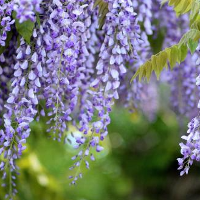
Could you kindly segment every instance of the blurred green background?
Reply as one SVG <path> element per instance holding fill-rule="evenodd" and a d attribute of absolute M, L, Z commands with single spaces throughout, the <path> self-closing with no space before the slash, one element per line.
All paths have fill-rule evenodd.
<path fill-rule="evenodd" d="M 44 125 L 40 123 L 34 123 L 32 126 L 33 129 L 32 134 L 28 141 L 28 147 L 18 164 L 22 170 L 17 183 L 19 192 L 17 199 L 20 200 L 161 200 L 189 200 L 200 200 L 200 171 L 198 166 L 193 166 L 188 176 L 180 177 L 177 168 L 176 158 L 180 156 L 179 150 L 180 132 L 175 114 L 171 111 L 166 109 L 158 113 L 154 120 L 150 121 L 141 114 L 137 113 L 130 113 L 126 110 L 117 108 L 112 114 L 112 122 L 109 128 L 109 136 L 104 143 L 105 149 L 91 165 L 91 170 L 84 170 L 84 178 L 80 180 L 76 186 L 69 186 L 69 182 L 68 177 L 70 174 L 69 168 L 72 163 L 71 158 L 75 153 L 68 144 L 59 143 L 47 138 L 44 129 Z M 3 199 L 4 192 L 1 187 L 0 194 L 0 199 Z"/>

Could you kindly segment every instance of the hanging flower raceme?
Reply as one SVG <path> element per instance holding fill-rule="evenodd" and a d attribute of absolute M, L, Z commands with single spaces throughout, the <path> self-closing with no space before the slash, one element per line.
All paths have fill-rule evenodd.
<path fill-rule="evenodd" d="M 22 153 L 26 148 L 25 143 L 30 134 L 30 124 L 34 119 L 38 111 L 37 109 L 38 101 L 38 94 L 40 90 L 41 86 L 40 80 L 42 75 L 38 67 L 39 60 L 41 56 L 41 49 L 36 39 L 32 41 L 34 41 L 34 47 L 32 47 L 25 43 L 24 39 L 21 39 L 19 48 L 16 51 L 16 55 L 13 60 L 10 60 L 9 66 L 13 71 L 13 76 L 11 80 L 11 85 L 10 89 L 11 91 L 6 103 L 4 103 L 5 111 L 3 116 L 4 124 L 4 129 L 1 130 L 0 137 L 1 138 L 0 142 L 1 148 L 0 155 L 3 155 L 5 157 L 1 163 L 1 171 L 4 171 L 3 175 L 4 183 L 5 181 L 4 187 L 8 188 L 7 196 L 11 199 L 13 195 L 17 193 L 15 181 L 16 177 L 18 173 L 18 168 L 16 165 L 16 160 L 21 157 Z M 11 43 L 10 42 L 12 50 L 15 50 L 15 46 L 17 45 L 17 40 L 15 40 L 15 44 Z M 15 55 L 13 51 L 8 52 Z M 35 37 L 35 30 L 32 36 Z M 35 48 L 34 51 L 30 48 Z"/>
<path fill-rule="evenodd" d="M 7 37 L 11 37 L 12 32 L 11 34 L 10 30 L 11 32 L 11 27 L 14 23 L 15 21 L 16 20 L 12 19 L 12 13 L 14 4 L 13 1 L 7 2 L 6 2 L 3 0 L 1 1 L 0 2 L 0 14 L 1 22 L 0 39 L 0 46 L 5 46 L 6 44 Z"/>
<path fill-rule="evenodd" d="M 65 5 L 52 5 L 49 10 L 49 14 L 50 18 L 45 21 L 44 27 L 50 27 L 46 31 L 43 39 L 46 44 L 47 60 L 46 64 L 47 74 L 44 92 L 45 99 L 48 99 L 46 103 L 48 110 L 48 116 L 51 117 L 47 124 L 52 124 L 48 131 L 53 131 L 54 139 L 60 140 L 66 128 L 66 123 L 76 119 L 71 117 L 75 114 L 78 103 L 79 90 L 82 89 L 82 84 L 85 78 L 85 74 L 90 73 L 91 69 L 87 70 L 86 62 L 90 62 L 86 59 L 89 55 L 86 46 L 89 37 L 87 30 L 91 23 L 91 19 L 86 10 L 91 8 L 90 2 L 84 4 L 78 1 L 74 1 L 65 6 Z"/>
<path fill-rule="evenodd" d="M 14 188 L 15 186 L 14 179 L 18 169 L 16 165 L 15 160 L 21 157 L 22 151 L 26 149 L 23 143 L 26 143 L 26 139 L 29 137 L 31 129 L 30 128 L 30 124 L 34 119 L 38 111 L 37 110 L 38 101 L 37 94 L 41 88 L 40 79 L 41 74 L 37 68 L 38 64 L 38 53 L 40 53 L 40 48 L 38 47 L 36 52 L 33 53 L 30 46 L 25 44 L 23 38 L 20 43 L 20 46 L 17 50 L 16 63 L 14 67 L 14 75 L 11 86 L 12 90 L 7 101 L 7 104 L 5 104 L 6 111 L 4 115 L 4 125 L 5 129 L 1 131 L 1 146 L 2 144 L 1 152 L 4 156 L 4 160 L 1 166 L 1 170 L 4 170 L 4 180 L 10 176 L 14 177 L 10 183 L 10 187 Z M 11 196 L 16 193 L 16 189 L 10 189 L 9 196 Z M 6 171 L 9 169 L 9 172 Z"/>
<path fill-rule="evenodd" d="M 0 55 L 0 115 L 2 116 L 5 110 L 5 108 L 4 106 L 8 98 L 8 97 L 10 90 L 9 84 L 11 80 L 13 73 L 13 68 L 15 60 L 16 60 L 15 55 L 15 49 L 16 51 L 15 44 L 17 42 L 12 41 L 9 46 L 9 50 L 7 51 L 6 51 Z M 0 126 L 3 124 L 3 120 L 4 119 L 0 118 Z"/>
<path fill-rule="evenodd" d="M 106 16 L 105 23 L 102 29 L 105 35 L 105 37 L 101 46 L 99 56 L 99 60 L 96 67 L 96 78 L 92 82 L 87 90 L 86 89 L 87 98 L 84 104 L 84 109 L 81 114 L 80 123 L 81 126 L 79 130 L 83 132 L 87 137 L 76 138 L 79 148 L 83 145 L 87 147 L 79 151 L 78 155 L 73 158 L 78 160 L 72 167 L 71 169 L 79 167 L 83 161 L 88 169 L 90 167 L 87 158 L 94 148 L 98 152 L 103 150 L 100 141 L 104 140 L 104 139 L 108 133 L 107 127 L 110 122 L 109 114 L 115 99 L 119 99 L 118 91 L 120 84 L 120 76 L 122 76 L 126 73 L 126 69 L 125 65 L 127 61 L 137 56 L 137 45 L 140 45 L 141 41 L 139 34 L 139 27 L 136 20 L 136 14 L 133 8 L 133 3 L 129 1 L 107 1 L 108 5 L 108 12 Z M 92 122 L 91 136 L 88 136 L 90 128 L 90 124 L 94 116 L 96 112 L 98 117 Z M 76 180 L 81 176 L 74 176 L 76 177 L 69 176 L 72 180 L 72 184 L 75 184 Z M 93 161 L 93 156 L 91 158 Z"/>
<path fill-rule="evenodd" d="M 195 57 L 193 57 L 189 55 L 185 62 L 182 63 L 181 66 L 177 66 L 174 70 L 169 76 L 170 77 L 171 93 L 172 93 L 171 98 L 172 105 L 175 112 L 181 117 L 185 116 L 191 119 L 192 118 L 198 114 L 198 109 L 197 111 L 196 106 L 200 97 L 200 88 L 196 86 L 195 81 L 195 79 L 196 75 L 200 73 L 199 68 L 195 66 L 195 62 L 194 60 L 196 56 L 196 52 L 194 56 Z"/>

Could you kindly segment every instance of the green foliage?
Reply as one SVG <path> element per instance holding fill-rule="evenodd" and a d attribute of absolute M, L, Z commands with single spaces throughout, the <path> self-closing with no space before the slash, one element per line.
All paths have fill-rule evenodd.
<path fill-rule="evenodd" d="M 35 23 L 30 20 L 28 20 L 22 23 L 19 23 L 19 21 L 16 17 L 16 13 L 14 11 L 13 16 L 14 20 L 15 18 L 15 26 L 17 31 L 24 39 L 28 44 L 30 44 L 31 36 L 32 38 L 33 31 L 35 24 Z"/>
<path fill-rule="evenodd" d="M 199 20 L 200 6 L 200 1 L 198 0 L 194 0 L 196 1 L 193 1 L 190 14 L 190 24 L 193 24 L 194 22 Z"/>
<path fill-rule="evenodd" d="M 96 0 L 94 6 L 94 8 L 98 7 L 99 11 L 99 28 L 100 30 L 103 26 L 105 22 L 106 16 L 106 15 L 108 12 L 108 3 L 103 1 L 104 0 Z"/>
<path fill-rule="evenodd" d="M 198 45 L 198 41 L 194 41 L 191 39 L 189 39 L 188 44 L 189 49 L 190 49 L 192 55 L 194 52 L 195 52 Z"/>
<path fill-rule="evenodd" d="M 139 76 L 139 78 L 140 82 L 142 78 L 146 78 L 148 82 L 149 81 L 153 71 L 154 71 L 158 79 L 159 79 L 161 73 L 163 69 L 168 67 L 168 63 L 169 65 L 171 70 L 175 67 L 176 63 L 180 63 L 184 61 L 186 57 L 189 48 L 192 53 L 196 50 L 197 44 L 197 42 L 200 38 L 200 31 L 198 30 L 192 29 L 184 35 L 178 44 L 165 49 L 157 54 L 152 56 L 150 60 L 143 64 L 136 72 L 131 81 L 137 77 Z"/>
<path fill-rule="evenodd" d="M 149 81 L 153 71 L 154 71 L 157 77 L 158 80 L 159 78 L 161 73 L 164 68 L 168 68 L 168 64 L 169 65 L 171 70 L 175 67 L 177 63 L 179 64 L 184 61 L 187 55 L 189 49 L 192 55 L 195 51 L 198 45 L 198 41 L 200 38 L 200 16 L 199 12 L 200 6 L 200 1 L 198 0 L 169 0 L 169 5 L 174 7 L 175 10 L 178 15 L 186 13 L 186 12 L 190 11 L 190 30 L 186 33 L 184 34 L 179 43 L 164 50 L 151 57 L 151 59 L 146 62 L 138 69 L 134 75 L 131 80 L 131 82 L 137 77 L 139 77 L 139 82 L 140 80 L 141 82 L 142 78 L 146 78 L 148 82 Z M 167 0 L 164 0 L 163 3 L 167 2 Z"/>

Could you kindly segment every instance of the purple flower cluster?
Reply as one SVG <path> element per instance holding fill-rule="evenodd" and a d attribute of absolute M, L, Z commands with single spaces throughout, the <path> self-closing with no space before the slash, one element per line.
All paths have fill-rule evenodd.
<path fill-rule="evenodd" d="M 132 84 L 130 84 L 130 80 L 133 75 L 140 66 L 149 58 L 151 52 L 150 49 L 150 44 L 149 44 L 145 33 L 144 32 L 140 34 L 142 34 L 140 47 L 139 45 L 137 49 L 138 54 L 137 59 L 132 60 L 127 64 L 129 67 L 129 73 L 125 74 L 121 79 L 121 85 L 119 90 L 120 102 L 133 113 L 136 109 L 138 112 L 138 110 L 142 111 L 144 115 L 148 117 L 149 119 L 153 119 L 158 109 L 158 104 L 159 106 L 157 91 L 157 85 L 153 78 L 149 84 L 142 83 L 137 81 L 138 80 L 133 80 Z M 146 102 L 148 102 L 148 106 L 147 107 Z"/>
<path fill-rule="evenodd" d="M 89 154 L 91 148 L 95 148 L 98 153 L 103 150 L 100 141 L 103 141 L 108 133 L 107 127 L 110 122 L 109 114 L 115 99 L 119 99 L 118 88 L 119 90 L 121 78 L 127 71 L 125 66 L 126 62 L 133 58 L 138 56 L 137 48 L 142 42 L 139 35 L 140 29 L 137 23 L 136 18 L 137 14 L 134 12 L 133 3 L 130 1 L 107 1 L 108 5 L 108 10 L 105 23 L 103 27 L 104 37 L 100 48 L 99 57 L 96 68 L 96 73 L 92 75 L 96 78 L 90 83 L 90 87 L 85 92 L 87 99 L 85 100 L 83 109 L 80 115 L 80 124 L 81 126 L 79 130 L 83 132 L 87 137 L 77 138 L 78 148 L 87 142 L 86 148 L 83 153 L 82 149 L 74 159 L 80 159 L 72 167 L 72 169 L 80 165 L 83 160 L 86 164 L 86 167 L 89 168 L 89 164 L 86 158 Z M 90 128 L 90 124 L 96 112 L 98 117 L 92 122 L 91 134 L 88 141 L 87 135 Z M 73 179 L 72 183 L 75 184 L 75 182 L 78 178 L 78 176 L 72 177 Z"/>
<path fill-rule="evenodd" d="M 11 27 L 13 23 L 14 25 L 15 20 L 13 19 L 12 18 L 13 4 L 14 6 L 13 1 L 7 2 L 6 2 L 3 0 L 1 0 L 0 3 L 0 15 L 1 21 L 0 38 L 0 46 L 4 46 L 6 45 L 6 41 L 8 33 L 9 32 L 11 31 Z"/>
<path fill-rule="evenodd" d="M 13 0 L 13 9 L 16 13 L 16 17 L 18 18 L 20 23 L 21 23 L 28 20 L 34 21 L 36 20 L 36 16 L 35 12 L 41 12 L 40 3 L 41 5 L 42 0 Z"/>
<path fill-rule="evenodd" d="M 153 0 L 139 0 L 137 1 L 133 1 L 135 9 L 137 10 L 138 14 L 138 21 L 142 23 L 143 23 L 145 30 L 145 31 L 148 35 L 152 35 L 153 34 L 152 25 L 152 17 L 153 17 L 152 15 L 153 5 L 157 3 L 157 2 L 155 3 L 151 1 Z M 159 2 L 158 5 L 160 5 Z"/>
<path fill-rule="evenodd" d="M 0 134 L 1 142 L 1 154 L 4 154 L 5 161 L 2 161 L 1 166 L 1 170 L 4 170 L 4 179 L 12 175 L 8 175 L 6 167 L 10 167 L 10 173 L 14 174 L 17 173 L 17 168 L 15 160 L 21 157 L 22 151 L 26 149 L 24 145 L 28 136 L 30 135 L 30 124 L 34 119 L 37 112 L 38 99 L 36 95 L 40 84 L 36 69 L 37 64 L 37 60 L 35 57 L 35 52 L 33 55 L 30 46 L 26 45 L 23 38 L 20 43 L 20 47 L 15 51 L 17 52 L 16 59 L 16 63 L 13 68 L 14 68 L 14 76 L 11 82 L 11 91 L 6 103 L 4 106 L 6 110 L 3 116 L 4 120 L 4 125 L 5 129 L 2 129 Z M 14 179 L 10 184 L 11 186 L 15 187 Z M 11 193 L 15 194 L 16 190 L 14 188 Z"/>
<path fill-rule="evenodd" d="M 120 102 L 132 112 L 136 110 L 142 111 L 144 115 L 148 117 L 150 120 L 153 119 L 158 108 L 159 102 L 158 104 L 157 85 L 153 78 L 149 84 L 141 83 L 134 79 L 132 84 L 130 84 L 130 80 L 133 75 L 140 66 L 149 58 L 152 53 L 148 39 L 147 35 L 153 34 L 152 19 L 153 2 L 150 0 L 147 1 L 141 0 L 138 1 L 133 1 L 134 8 L 138 14 L 137 17 L 138 22 L 144 24 L 144 31 L 138 29 L 138 34 L 141 36 L 139 41 L 140 45 L 136 45 L 134 49 L 137 49 L 137 54 L 136 59 L 130 59 L 126 64 L 129 69 L 129 73 L 124 74 L 121 78 L 121 85 L 119 91 Z M 146 102 L 149 102 L 147 107 Z"/>
<path fill-rule="evenodd" d="M 200 73 L 200 71 L 198 67 L 196 67 L 195 62 L 194 60 L 197 55 L 196 52 L 194 56 L 188 55 L 187 59 L 179 66 L 176 67 L 169 75 L 169 82 L 171 86 L 171 101 L 173 110 L 177 113 L 181 119 L 184 115 L 185 116 L 190 119 L 197 115 L 198 113 L 198 109 L 197 111 L 196 106 L 200 97 L 200 89 L 196 86 L 195 81 L 196 75 Z"/>
<path fill-rule="evenodd" d="M 10 47 L 12 47 L 13 48 L 8 51 L 6 51 L 0 55 L 0 116 L 2 116 L 5 110 L 4 104 L 8 98 L 9 92 L 10 94 L 10 89 L 9 84 L 11 80 L 13 74 L 13 70 L 15 59 L 15 50 L 17 50 L 13 47 L 16 45 L 12 42 L 11 41 Z M 3 123 L 3 120 L 4 119 L 0 118 L 0 127 Z"/>
<path fill-rule="evenodd" d="M 109 113 L 113 104 L 113 100 L 119 98 L 118 90 L 120 86 L 120 77 L 124 75 L 127 71 L 125 66 L 126 62 L 132 58 L 137 56 L 137 49 L 134 48 L 140 44 L 140 37 L 138 33 L 139 29 L 136 19 L 136 13 L 134 12 L 133 3 L 129 1 L 107 1 L 109 11 L 106 18 L 105 25 L 103 26 L 103 30 L 105 33 L 105 37 L 102 45 L 100 49 L 99 60 L 96 68 L 97 72 L 95 80 L 90 85 L 95 89 L 89 93 L 93 96 L 94 105 L 94 109 L 98 111 L 99 121 L 95 121 L 93 124 L 93 128 L 96 133 L 100 133 L 100 138 L 102 141 L 107 134 L 107 126 L 110 122 Z"/>

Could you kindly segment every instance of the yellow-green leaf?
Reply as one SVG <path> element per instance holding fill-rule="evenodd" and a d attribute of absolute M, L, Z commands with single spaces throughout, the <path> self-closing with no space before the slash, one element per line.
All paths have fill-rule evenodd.
<path fill-rule="evenodd" d="M 192 55 L 194 52 L 195 52 L 198 45 L 198 41 L 195 41 L 191 39 L 189 39 L 188 43 L 188 47 L 190 50 Z"/>
<path fill-rule="evenodd" d="M 178 57 L 178 49 L 176 45 L 172 47 L 170 53 L 169 61 L 171 70 L 175 67 L 177 61 L 178 62 L 179 62 Z"/>

